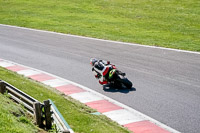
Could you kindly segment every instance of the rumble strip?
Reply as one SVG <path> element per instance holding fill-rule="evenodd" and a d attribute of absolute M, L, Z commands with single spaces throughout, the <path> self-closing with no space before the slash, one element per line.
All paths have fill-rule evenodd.
<path fill-rule="evenodd" d="M 99 113 L 105 115 L 114 121 L 127 128 L 131 131 L 135 133 L 168 133 L 172 132 L 175 133 L 179 133 L 179 132 L 153 119 L 131 108 L 112 99 L 81 85 L 65 79 L 59 77 L 36 69 L 25 66 L 9 61 L 2 59 L 0 59 L 0 66 L 12 71 L 16 72 L 27 77 L 42 83 L 46 85 L 48 85 L 69 96 L 94 109 Z"/>

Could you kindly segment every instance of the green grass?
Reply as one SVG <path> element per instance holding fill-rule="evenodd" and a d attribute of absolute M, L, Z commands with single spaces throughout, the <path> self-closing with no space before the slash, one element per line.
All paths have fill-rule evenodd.
<path fill-rule="evenodd" d="M 7 97 L 3 95 L 0 92 L 0 132 L 3 133 L 35 133 L 39 131 L 36 126 L 33 125 L 31 120 L 29 116 L 28 118 L 26 111 L 23 108 L 22 106 L 18 105 L 11 100 Z"/>
<path fill-rule="evenodd" d="M 14 25 L 59 32 L 93 37 L 120 41 L 137 43 L 146 45 L 150 45 L 174 48 L 195 51 L 200 51 L 200 1 L 198 0 L 83 0 L 31 0 L 0 0 L 0 23 L 5 24 Z"/>
<path fill-rule="evenodd" d="M 43 85 L 30 79 L 24 77 L 15 73 L 0 67 L 0 79 L 5 81 L 13 85 L 19 89 L 33 97 L 38 100 L 42 102 L 45 100 L 50 99 L 54 102 L 60 112 L 73 130 L 78 133 L 128 133 L 129 131 L 124 128 L 120 126 L 103 115 L 98 115 L 100 116 L 89 114 L 96 111 L 89 108 L 85 105 L 80 103 L 79 102 L 74 100 L 69 97 L 65 96 L 54 89 Z"/>

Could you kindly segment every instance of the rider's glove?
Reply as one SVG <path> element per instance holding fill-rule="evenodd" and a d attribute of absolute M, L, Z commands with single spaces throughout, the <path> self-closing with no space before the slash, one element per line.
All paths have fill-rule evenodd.
<path fill-rule="evenodd" d="M 100 79 L 102 75 L 101 74 L 97 74 L 99 80 L 99 77 Z"/>
<path fill-rule="evenodd" d="M 95 75 L 95 78 L 98 79 L 98 75 Z"/>

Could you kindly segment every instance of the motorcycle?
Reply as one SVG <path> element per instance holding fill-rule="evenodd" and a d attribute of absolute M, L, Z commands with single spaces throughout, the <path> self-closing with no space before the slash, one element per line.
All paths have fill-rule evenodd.
<path fill-rule="evenodd" d="M 131 89 L 132 87 L 132 82 L 125 77 L 126 75 L 127 74 L 123 73 L 117 69 L 113 64 L 110 68 L 108 73 L 105 77 L 109 84 L 114 87 L 121 88 L 126 87 L 127 89 Z"/>
<path fill-rule="evenodd" d="M 120 88 L 126 88 L 131 89 L 132 87 L 132 82 L 125 77 L 125 75 L 127 74 L 123 73 L 116 68 L 115 65 L 113 65 L 109 63 L 104 65 L 108 66 L 109 64 L 109 68 L 107 74 L 104 76 L 106 81 L 108 82 L 107 85 L 111 86 L 109 87 Z M 98 79 L 100 79 L 102 75 L 100 73 L 95 76 Z M 94 71 L 94 68 L 92 68 L 92 71 Z"/>

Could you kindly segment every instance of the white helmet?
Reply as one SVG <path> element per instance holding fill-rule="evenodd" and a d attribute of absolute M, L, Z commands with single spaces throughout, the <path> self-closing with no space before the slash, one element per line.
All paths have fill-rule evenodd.
<path fill-rule="evenodd" d="M 90 63 L 93 67 L 95 63 L 95 62 L 99 61 L 95 58 L 91 58 L 90 61 Z"/>

